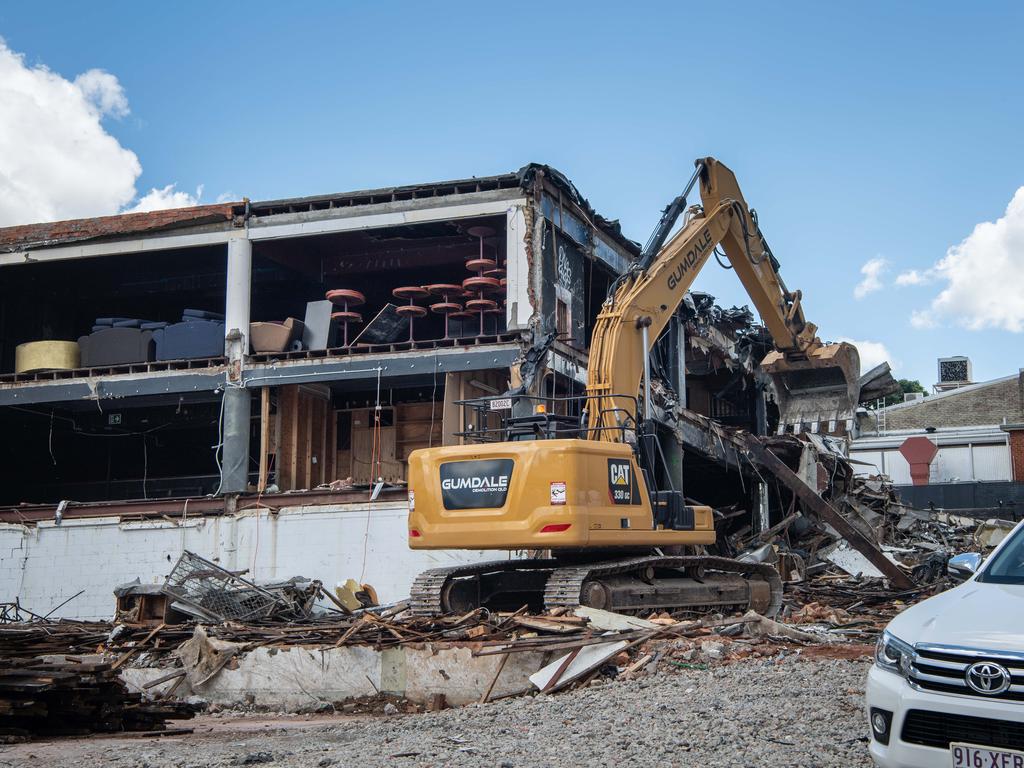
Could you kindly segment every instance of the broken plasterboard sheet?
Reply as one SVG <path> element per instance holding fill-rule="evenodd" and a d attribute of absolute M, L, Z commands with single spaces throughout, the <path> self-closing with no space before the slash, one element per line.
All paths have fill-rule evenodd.
<path fill-rule="evenodd" d="M 973 537 L 975 544 L 983 549 L 991 549 L 998 545 L 1015 527 L 1015 523 L 1008 521 L 997 519 L 988 519 L 979 525 L 975 531 Z"/>
<path fill-rule="evenodd" d="M 854 576 L 862 576 L 876 578 L 883 578 L 884 576 L 864 555 L 850 546 L 848 542 L 844 540 L 820 551 L 819 556 L 823 559 L 835 565 L 848 574 Z M 884 556 L 896 565 L 900 565 L 890 552 L 883 551 Z"/>
<path fill-rule="evenodd" d="M 566 685 L 581 677 L 588 672 L 600 666 L 628 645 L 627 640 L 586 646 L 582 647 L 564 670 L 558 680 L 549 690 L 553 691 Z M 552 679 L 561 669 L 567 657 L 574 652 L 561 656 L 529 677 L 530 682 L 539 690 L 544 690 Z"/>
<path fill-rule="evenodd" d="M 578 606 L 572 610 L 576 616 L 589 618 L 589 627 L 598 631 L 621 631 L 635 629 L 653 629 L 659 627 L 656 623 L 640 618 L 586 606 Z"/>

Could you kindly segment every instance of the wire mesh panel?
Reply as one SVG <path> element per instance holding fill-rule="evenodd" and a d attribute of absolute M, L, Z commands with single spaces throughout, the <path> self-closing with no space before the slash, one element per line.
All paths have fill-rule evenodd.
<path fill-rule="evenodd" d="M 220 620 L 253 620 L 267 617 L 277 609 L 281 608 L 282 601 L 278 596 L 191 552 L 185 551 L 172 570 L 165 584 L 164 591 L 174 596 L 175 600 Z"/>

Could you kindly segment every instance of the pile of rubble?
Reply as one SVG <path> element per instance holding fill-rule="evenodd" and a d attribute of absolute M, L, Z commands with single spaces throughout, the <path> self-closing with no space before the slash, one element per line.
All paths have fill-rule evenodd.
<path fill-rule="evenodd" d="M 381 650 L 402 645 L 421 647 L 469 647 L 472 657 L 501 657 L 493 678 L 479 700 L 488 702 L 509 657 L 523 653 L 541 654 L 550 661 L 529 677 L 529 685 L 513 693 L 553 692 L 607 678 L 629 679 L 661 669 L 694 668 L 746 658 L 773 657 L 781 652 L 851 643 L 845 653 L 862 654 L 869 647 L 853 641 L 869 640 L 879 623 L 838 613 L 793 612 L 787 622 L 777 622 L 752 612 L 732 616 L 714 615 L 696 619 L 662 613 L 644 619 L 585 607 L 530 615 L 525 607 L 516 612 L 491 612 L 482 608 L 460 616 L 413 617 L 402 604 L 386 608 L 366 609 L 342 619 L 311 619 L 303 624 L 266 621 L 255 625 L 230 621 L 207 624 L 191 622 L 173 626 L 159 625 L 151 629 L 137 625 L 42 621 L 0 626 L 0 647 L 17 649 L 22 664 L 37 664 L 26 659 L 41 652 L 52 654 L 60 650 L 76 662 L 59 667 L 60 675 L 68 676 L 68 669 L 102 675 L 108 692 L 116 671 L 128 662 L 161 670 L 142 687 L 147 693 L 166 683 L 153 710 L 141 710 L 137 697 L 126 710 L 181 715 L 160 705 L 172 701 L 178 685 L 187 680 L 190 690 L 198 690 L 255 649 L 266 646 L 324 649 L 361 645 Z M 374 706 L 398 703 L 376 699 L 356 704 L 349 711 L 374 711 Z M 0 710 L 11 705 L 0 671 Z M 54 733 L 52 724 L 37 722 L 39 734 Z M 443 698 L 426 704 L 427 709 L 445 707 Z M 130 727 L 141 728 L 148 721 L 140 717 Z M 110 724 L 98 723 L 97 728 L 104 731 Z M 154 716 L 152 728 L 163 724 Z M 102 631 L 103 639 L 90 648 Z M 67 722 L 82 722 L 77 716 Z"/>
<path fill-rule="evenodd" d="M 775 499 L 782 500 L 785 516 L 766 530 L 754 532 L 744 510 L 724 515 L 717 546 L 722 554 L 740 559 L 774 564 L 795 595 L 811 600 L 819 600 L 835 608 L 868 607 L 925 596 L 943 587 L 950 557 L 965 552 L 988 553 L 1015 525 L 1010 520 L 982 519 L 943 510 L 917 510 L 902 504 L 887 478 L 856 476 L 851 461 L 844 456 L 841 440 L 812 434 L 763 438 L 734 433 L 727 436 L 745 448 L 743 455 L 766 481 Z"/>
<path fill-rule="evenodd" d="M 755 614 L 694 616 L 685 612 L 627 616 L 585 607 L 544 612 L 475 610 L 459 616 L 413 617 L 406 601 L 379 607 L 371 587 L 351 582 L 333 594 L 318 581 L 300 578 L 262 586 L 187 551 L 163 585 L 127 585 L 119 590 L 116 622 L 52 621 L 10 603 L 0 610 L 0 658 L 15 660 L 0 675 L 0 713 L 43 711 L 36 699 L 20 698 L 25 688 L 11 687 L 13 670 L 28 663 L 31 685 L 60 687 L 74 672 L 95 677 L 96 701 L 116 701 L 122 728 L 162 727 L 164 717 L 182 715 L 169 704 L 181 682 L 195 692 L 256 649 L 296 647 L 325 650 L 361 645 L 381 651 L 402 646 L 417 648 L 469 648 L 472 657 L 501 657 L 480 702 L 489 701 L 508 660 L 517 654 L 536 653 L 545 660 L 522 689 L 493 698 L 532 692 L 548 693 L 611 678 L 626 679 L 672 670 L 699 669 L 749 658 L 778 660 L 790 656 L 856 658 L 870 653 L 873 642 L 890 619 L 908 605 L 954 585 L 946 566 L 950 556 L 965 551 L 989 552 L 1013 526 L 1011 521 L 981 520 L 937 510 L 917 510 L 904 507 L 884 479 L 856 477 L 849 461 L 824 438 L 798 439 L 787 436 L 756 441 L 769 456 L 752 449 L 746 456 L 788 501 L 785 517 L 765 530 L 754 532 L 743 511 L 720 510 L 718 554 L 775 565 L 786 584 L 783 608 L 774 619 Z M 141 699 L 111 693 L 117 670 L 128 663 L 155 671 L 142 687 L 155 708 L 144 710 Z M 371 712 L 445 708 L 444 695 L 423 704 L 379 695 L 341 705 L 343 711 Z M 53 733 L 52 717 L 20 721 L 22 732 Z M 58 655 L 72 659 L 60 668 L 41 668 L 38 657 Z M 77 728 L 84 718 L 65 714 L 59 718 Z M 114 720 L 96 720 L 100 730 L 115 727 Z M 45 674 L 54 678 L 47 682 L 31 677 Z"/>

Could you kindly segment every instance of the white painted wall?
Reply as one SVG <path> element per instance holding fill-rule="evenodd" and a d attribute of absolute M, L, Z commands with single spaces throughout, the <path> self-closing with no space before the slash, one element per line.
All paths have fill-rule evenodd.
<path fill-rule="evenodd" d="M 426 568 L 510 557 L 507 552 L 408 550 L 405 502 L 381 502 L 342 505 L 282 508 L 278 513 L 247 511 L 238 515 L 138 522 L 121 522 L 117 517 L 65 521 L 58 527 L 51 520 L 32 526 L 0 524 L 0 602 L 18 598 L 27 609 L 44 614 L 80 590 L 86 591 L 53 615 L 79 619 L 109 619 L 114 613 L 113 587 L 139 578 L 145 583 L 161 583 L 185 548 L 232 570 L 248 569 L 257 581 L 283 580 L 297 575 L 322 580 L 328 588 L 351 577 L 373 585 L 384 603 L 407 597 L 413 577 Z"/>

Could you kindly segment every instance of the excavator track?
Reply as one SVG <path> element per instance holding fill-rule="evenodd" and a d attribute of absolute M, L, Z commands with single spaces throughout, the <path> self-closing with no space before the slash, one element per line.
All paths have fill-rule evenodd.
<path fill-rule="evenodd" d="M 633 574 L 649 568 L 661 570 L 670 569 L 696 573 L 712 571 L 743 576 L 757 576 L 768 584 L 770 592 L 770 601 L 765 613 L 773 617 L 781 607 L 783 589 L 781 577 L 771 565 L 743 562 L 727 558 L 707 556 L 662 556 L 652 555 L 626 559 L 559 568 L 549 577 L 545 591 L 545 607 L 549 609 L 560 607 L 574 607 L 585 602 L 584 590 L 588 582 L 601 582 L 603 578 Z M 699 603 L 675 606 L 679 608 L 705 608 L 724 607 L 722 602 L 712 601 L 705 604 Z M 628 611 L 630 606 L 611 605 L 611 610 Z M 736 604 L 737 609 L 747 607 Z"/>
<path fill-rule="evenodd" d="M 650 555 L 569 566 L 554 559 L 504 560 L 427 570 L 419 575 L 412 586 L 410 609 L 414 615 L 440 615 L 469 607 L 452 605 L 449 592 L 457 581 L 488 575 L 495 577 L 522 577 L 543 579 L 543 602 L 545 608 L 574 607 L 588 602 L 584 590 L 593 588 L 604 589 L 610 580 L 628 578 L 657 571 L 677 571 L 689 574 L 688 580 L 703 585 L 702 574 L 715 573 L 741 577 L 753 577 L 766 583 L 769 593 L 764 613 L 774 615 L 781 608 L 782 582 L 777 571 L 771 565 L 742 562 L 726 558 L 702 556 L 666 556 Z M 746 602 L 715 598 L 715 581 L 709 580 L 703 592 L 712 596 L 699 602 L 686 601 L 674 606 L 658 605 L 659 608 L 691 609 L 710 608 L 747 608 Z M 649 606 L 617 604 L 613 598 L 606 608 L 623 612 L 647 609 Z M 648 580 L 656 591 L 661 581 L 656 577 Z"/>
<path fill-rule="evenodd" d="M 451 612 L 450 607 L 444 604 L 447 590 L 454 580 L 495 572 L 528 571 L 552 571 L 558 567 L 558 560 L 530 559 L 528 560 L 499 560 L 449 567 L 430 569 L 419 574 L 414 581 L 410 593 L 410 610 L 414 615 L 427 616 L 440 615 Z"/>

